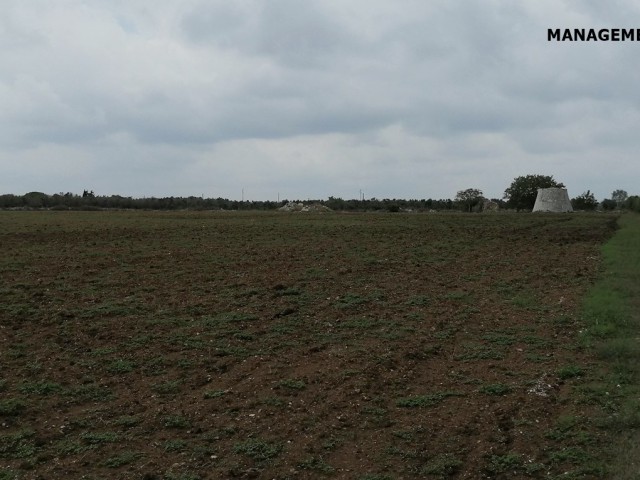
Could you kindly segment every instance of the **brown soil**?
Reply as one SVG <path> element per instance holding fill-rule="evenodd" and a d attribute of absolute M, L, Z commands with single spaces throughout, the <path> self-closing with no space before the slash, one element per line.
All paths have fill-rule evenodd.
<path fill-rule="evenodd" d="M 599 271 L 599 247 L 614 229 L 611 217 L 594 215 L 409 215 L 399 214 L 307 215 L 281 214 L 0 212 L 0 366 L 0 400 L 6 408 L 0 419 L 0 468 L 26 479 L 123 478 L 166 479 L 250 478 L 277 479 L 547 478 L 572 468 L 571 460 L 559 460 L 552 452 L 568 446 L 548 436 L 561 416 L 587 416 L 588 407 L 573 400 L 581 378 L 560 379 L 558 369 L 574 365 L 587 372 L 595 363 L 579 346 L 579 301 Z M 21 404 L 11 411 L 10 400 Z"/>

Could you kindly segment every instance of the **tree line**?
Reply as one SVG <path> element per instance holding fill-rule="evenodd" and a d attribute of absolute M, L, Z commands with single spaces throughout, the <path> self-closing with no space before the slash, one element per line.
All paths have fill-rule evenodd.
<path fill-rule="evenodd" d="M 531 211 L 535 205 L 538 189 L 553 188 L 565 188 L 564 184 L 555 180 L 553 176 L 539 175 L 526 175 L 515 178 L 509 187 L 505 190 L 503 198 L 505 207 L 510 209 Z M 627 209 L 640 212 L 640 196 L 629 196 L 626 191 L 619 189 L 613 192 L 610 198 L 598 201 L 590 190 L 570 199 L 573 209 L 581 211 Z M 467 211 L 481 211 L 487 200 L 480 189 L 474 188 L 458 191 L 455 200 L 461 209 Z"/>
<path fill-rule="evenodd" d="M 448 211 L 459 210 L 467 212 L 476 212 L 491 208 L 530 211 L 534 205 L 538 189 L 554 187 L 564 188 L 564 184 L 555 180 L 552 176 L 538 175 L 526 175 L 515 178 L 509 187 L 505 190 L 503 198 L 486 199 L 481 189 L 473 188 L 458 191 L 455 199 L 345 199 L 331 196 L 325 200 L 296 200 L 297 203 L 312 204 L 321 204 L 335 211 L 387 211 L 391 212 L 408 211 Z M 0 208 L 70 210 L 132 209 L 148 210 L 274 210 L 288 203 L 290 200 L 274 201 L 241 201 L 222 198 L 186 197 L 150 197 L 136 198 L 117 195 L 97 195 L 91 190 L 84 190 L 81 195 L 69 192 L 50 195 L 40 192 L 30 192 L 24 195 L 5 194 L 0 196 Z M 629 196 L 625 190 L 615 190 L 610 198 L 598 201 L 590 190 L 570 199 L 574 210 L 604 210 L 627 209 L 640 212 L 640 196 Z"/>
<path fill-rule="evenodd" d="M 288 199 L 277 201 L 240 201 L 223 198 L 185 197 L 151 197 L 137 198 L 114 195 L 106 196 L 96 195 L 91 191 L 85 190 L 82 195 L 69 192 L 50 195 L 42 192 L 31 192 L 24 195 L 5 194 L 0 196 L 0 209 L 15 208 L 65 210 L 130 209 L 153 210 L 274 210 L 289 203 Z M 297 203 L 314 204 L 322 204 L 333 210 L 343 211 L 385 210 L 390 211 L 415 210 L 455 210 L 459 206 L 451 199 L 357 199 L 344 199 L 332 196 L 325 200 L 317 199 L 293 200 Z"/>

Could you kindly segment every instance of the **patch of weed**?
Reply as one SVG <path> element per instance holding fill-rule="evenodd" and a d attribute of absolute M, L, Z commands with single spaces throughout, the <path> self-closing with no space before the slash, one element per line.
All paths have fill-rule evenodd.
<path fill-rule="evenodd" d="M 86 432 L 80 435 L 80 437 L 86 443 L 95 445 L 99 444 L 110 443 L 114 443 L 120 440 L 120 435 L 114 432 Z"/>
<path fill-rule="evenodd" d="M 163 447 L 165 451 L 170 452 L 177 452 L 184 451 L 187 447 L 187 442 L 181 439 L 172 439 L 164 442 Z"/>
<path fill-rule="evenodd" d="M 27 404 L 22 399 L 16 398 L 9 398 L 0 400 L 0 415 L 11 416 L 16 416 L 25 410 Z"/>
<path fill-rule="evenodd" d="M 431 301 L 431 300 L 428 296 L 424 295 L 417 295 L 410 297 L 405 303 L 406 305 L 411 306 L 423 306 L 428 305 Z"/>
<path fill-rule="evenodd" d="M 153 335 L 147 334 L 142 334 L 144 335 L 139 335 L 129 340 L 125 345 L 126 347 L 130 348 L 135 349 L 146 346 L 151 344 L 158 338 Z"/>
<path fill-rule="evenodd" d="M 148 376 L 158 376 L 162 375 L 166 373 L 166 368 L 167 364 L 166 360 L 162 357 L 155 357 L 148 360 L 142 369 L 143 373 Z"/>
<path fill-rule="evenodd" d="M 525 357 L 528 361 L 530 361 L 538 363 L 546 363 L 551 361 L 554 359 L 549 355 L 543 355 L 535 353 L 529 353 L 525 355 Z"/>
<path fill-rule="evenodd" d="M 508 346 L 516 343 L 517 339 L 512 335 L 505 334 L 499 333 L 485 333 L 481 338 L 488 341 L 499 345 Z"/>
<path fill-rule="evenodd" d="M 130 361 L 122 359 L 116 359 L 108 365 L 107 369 L 110 373 L 119 374 L 129 373 L 135 369 L 135 364 Z"/>
<path fill-rule="evenodd" d="M 138 416 L 123 415 L 117 418 L 111 423 L 114 425 L 119 426 L 127 428 L 131 428 L 136 426 L 140 424 L 143 420 Z"/>
<path fill-rule="evenodd" d="M 163 418 L 163 426 L 167 428 L 178 429 L 183 429 L 188 428 L 192 425 L 189 419 L 181 415 L 168 415 Z"/>
<path fill-rule="evenodd" d="M 442 330 L 437 331 L 433 334 L 434 338 L 438 339 L 439 340 L 445 340 L 450 339 L 454 337 L 456 332 L 452 329 L 447 328 Z"/>
<path fill-rule="evenodd" d="M 108 387 L 95 384 L 88 384 L 70 388 L 64 390 L 63 394 L 70 399 L 70 401 L 75 403 L 94 402 L 106 402 L 114 399 L 114 395 Z"/>
<path fill-rule="evenodd" d="M 592 460 L 592 456 L 582 448 L 578 447 L 566 447 L 561 450 L 549 452 L 549 459 L 552 464 L 560 464 L 565 462 L 578 465 L 586 463 Z"/>
<path fill-rule="evenodd" d="M 532 335 L 525 335 L 520 339 L 524 344 L 538 347 L 543 348 L 549 347 L 551 344 L 551 342 L 541 337 Z"/>
<path fill-rule="evenodd" d="M 298 468 L 305 470 L 308 470 L 325 474 L 332 474 L 335 470 L 332 466 L 325 462 L 322 457 L 316 456 L 308 458 L 298 464 Z"/>
<path fill-rule="evenodd" d="M 399 457 L 406 461 L 407 460 L 412 460 L 420 458 L 422 456 L 421 452 L 417 449 L 403 449 L 396 446 L 391 446 L 385 449 L 386 454 Z"/>
<path fill-rule="evenodd" d="M 205 399 L 209 399 L 218 398 L 225 395 L 228 392 L 225 390 L 210 390 L 205 392 L 204 393 L 204 397 Z"/>
<path fill-rule="evenodd" d="M 494 474 L 517 471 L 523 464 L 523 458 L 521 454 L 509 453 L 511 454 L 499 455 L 493 455 L 489 457 L 489 463 L 486 470 Z"/>
<path fill-rule="evenodd" d="M 372 329 L 381 325 L 381 322 L 372 318 L 362 317 L 351 317 L 353 318 L 348 318 L 338 323 L 339 328 L 359 330 L 363 330 L 367 331 Z"/>
<path fill-rule="evenodd" d="M 89 445 L 85 443 L 75 439 L 66 438 L 61 440 L 56 443 L 54 448 L 59 454 L 66 455 L 74 455 L 82 453 L 92 449 L 96 448 L 96 445 Z"/>
<path fill-rule="evenodd" d="M 92 350 L 90 354 L 92 356 L 96 356 L 96 357 L 108 355 L 115 353 L 117 349 L 113 347 L 100 347 L 102 348 L 97 348 Z"/>
<path fill-rule="evenodd" d="M 286 379 L 279 382 L 277 386 L 290 390 L 303 390 L 306 388 L 306 384 L 303 380 L 295 379 Z"/>
<path fill-rule="evenodd" d="M 456 392 L 441 392 L 427 395 L 418 395 L 401 398 L 396 401 L 397 406 L 406 408 L 427 407 L 434 406 L 442 402 L 445 398 L 455 396 L 461 396 L 461 394 Z"/>
<path fill-rule="evenodd" d="M 217 327 L 224 324 L 228 324 L 248 322 L 252 322 L 258 320 L 257 315 L 234 311 L 232 312 L 224 312 L 216 315 L 212 317 L 205 317 L 201 319 L 199 323 L 204 326 L 211 327 Z"/>
<path fill-rule="evenodd" d="M 498 396 L 502 396 L 507 394 L 511 392 L 512 390 L 510 386 L 502 383 L 495 384 L 491 384 L 485 385 L 480 388 L 480 392 L 484 393 L 488 395 Z"/>
<path fill-rule="evenodd" d="M 341 437 L 337 437 L 332 435 L 327 439 L 323 441 L 322 446 L 323 450 L 331 451 L 335 449 L 344 443 L 344 441 Z"/>
<path fill-rule="evenodd" d="M 234 445 L 234 452 L 246 455 L 256 461 L 261 462 L 277 457 L 282 450 L 282 446 L 276 443 L 270 442 L 257 438 L 252 438 Z"/>
<path fill-rule="evenodd" d="M 20 477 L 18 473 L 12 469 L 0 467 L 0 480 L 18 480 Z"/>
<path fill-rule="evenodd" d="M 458 301 L 468 303 L 473 300 L 473 296 L 470 292 L 462 291 L 453 291 L 445 294 L 443 296 L 444 299 Z"/>
<path fill-rule="evenodd" d="M 0 435 L 0 458 L 27 458 L 33 455 L 36 451 L 36 447 L 33 438 L 35 434 L 33 430 L 25 429 L 14 433 L 2 435 Z"/>
<path fill-rule="evenodd" d="M 490 346 L 479 344 L 467 344 L 462 346 L 462 352 L 455 356 L 455 359 L 461 361 L 484 360 L 502 360 L 505 356 L 504 352 L 496 349 Z"/>
<path fill-rule="evenodd" d="M 381 300 L 381 297 L 378 295 L 364 296 L 352 293 L 346 293 L 337 299 L 337 301 L 334 306 L 339 309 L 352 309 L 368 303 L 374 300 Z"/>
<path fill-rule="evenodd" d="M 525 292 L 521 292 L 516 294 L 510 298 L 509 302 L 516 307 L 526 310 L 539 310 L 543 308 L 540 303 L 538 299 L 533 295 L 529 293 Z"/>
<path fill-rule="evenodd" d="M 170 380 L 162 382 L 152 385 L 152 390 L 157 393 L 164 395 L 175 394 L 179 392 L 181 386 L 181 382 L 177 380 L 174 381 Z"/>
<path fill-rule="evenodd" d="M 563 380 L 579 377 L 583 375 L 583 370 L 581 367 L 574 365 L 567 365 L 560 368 L 557 372 L 558 377 Z"/>
<path fill-rule="evenodd" d="M 286 402 L 280 398 L 271 396 L 272 397 L 268 397 L 263 400 L 263 404 L 276 407 L 281 407 L 285 406 Z"/>
<path fill-rule="evenodd" d="M 19 386 L 19 390 L 21 393 L 45 396 L 53 394 L 62 391 L 62 387 L 59 383 L 44 381 L 39 381 L 37 382 L 24 382 Z"/>
<path fill-rule="evenodd" d="M 428 461 L 426 466 L 421 469 L 421 473 L 430 475 L 451 476 L 457 472 L 464 463 L 452 454 L 440 454 Z"/>

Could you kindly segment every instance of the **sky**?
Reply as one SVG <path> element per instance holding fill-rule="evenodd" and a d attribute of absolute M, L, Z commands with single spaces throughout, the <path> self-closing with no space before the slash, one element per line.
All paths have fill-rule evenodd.
<path fill-rule="evenodd" d="M 487 198 L 500 198 L 515 177 L 530 174 L 550 175 L 567 186 L 571 198 L 589 190 L 601 201 L 617 189 L 640 195 L 640 87 L 640 42 L 548 42 L 547 28 L 640 28 L 640 3 L 635 0 L 462 0 L 28 0 L 0 0 L 0 194 L 39 191 L 47 193 L 94 191 L 96 195 L 151 196 L 199 196 L 249 200 L 358 198 L 362 191 L 366 198 L 453 198 L 460 189 L 479 188 Z"/>

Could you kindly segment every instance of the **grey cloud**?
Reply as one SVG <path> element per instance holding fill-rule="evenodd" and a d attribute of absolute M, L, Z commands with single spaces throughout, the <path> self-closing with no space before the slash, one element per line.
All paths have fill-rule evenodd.
<path fill-rule="evenodd" d="M 215 3 L 202 3 L 184 17 L 182 25 L 186 37 L 195 42 L 214 45 L 252 55 L 264 55 L 276 60 L 281 64 L 301 68 L 322 65 L 328 56 L 332 56 L 353 46 L 356 40 L 343 25 L 333 19 L 322 8 L 322 2 L 301 2 L 294 0 L 274 0 L 267 3 L 259 2 L 240 3 L 228 2 L 223 4 Z"/>
<path fill-rule="evenodd" d="M 605 22 L 618 27 L 638 23 L 640 8 L 632 1 L 580 3 L 545 0 L 461 2 L 409 0 L 386 2 L 356 0 L 188 1 L 69 1 L 67 7 L 43 1 L 38 10 L 28 3 L 11 0 L 0 22 L 0 170 L 13 157 L 65 165 L 64 158 L 83 159 L 96 168 L 85 170 L 81 179 L 100 178 L 100 189 L 125 181 L 110 171 L 109 158 L 118 157 L 128 173 L 130 194 L 149 177 L 144 194 L 171 194 L 171 187 L 186 193 L 193 184 L 199 191 L 207 184 L 203 178 L 226 178 L 230 184 L 251 183 L 255 191 L 267 192 L 290 185 L 317 192 L 349 192 L 355 182 L 379 195 L 400 196 L 404 193 L 447 196 L 471 186 L 502 193 L 510 175 L 525 174 L 532 163 L 542 169 L 585 162 L 597 166 L 600 157 L 631 159 L 638 148 L 634 129 L 640 114 L 636 44 L 566 44 L 546 42 L 547 27 L 598 26 Z M 475 185 L 467 171 L 492 160 L 507 179 L 475 173 L 485 185 Z M 625 176 L 612 172 L 609 184 L 620 182 Z M 559 173 L 578 178 L 568 166 Z M 53 146 L 47 157 L 44 145 Z M 248 179 L 249 171 L 262 172 Z"/>

